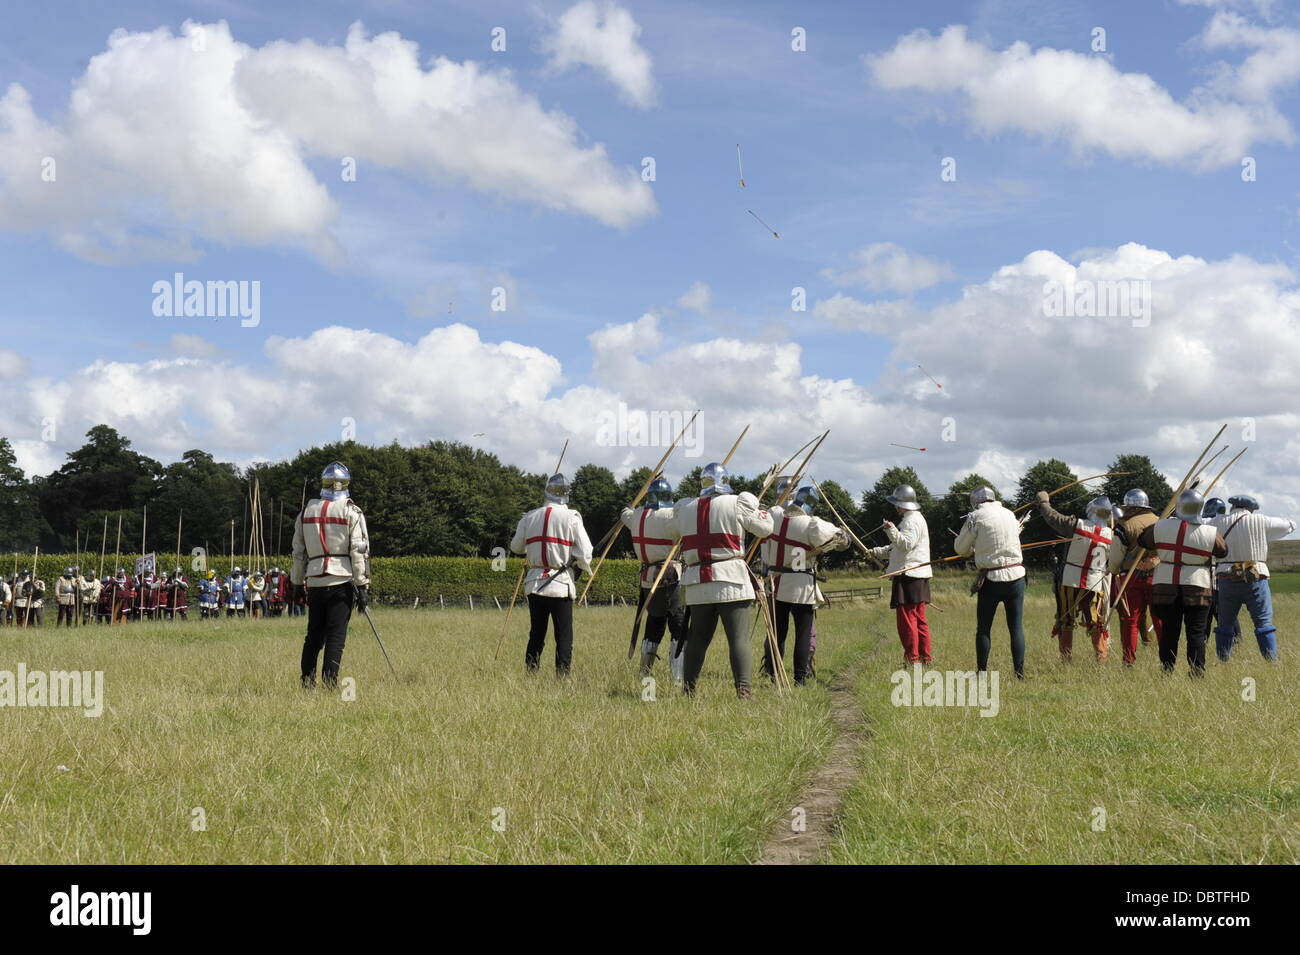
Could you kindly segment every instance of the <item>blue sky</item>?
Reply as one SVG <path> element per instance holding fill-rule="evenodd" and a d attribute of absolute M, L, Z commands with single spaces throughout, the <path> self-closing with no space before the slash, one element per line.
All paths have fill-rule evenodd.
<path fill-rule="evenodd" d="M 510 194 L 510 156 L 487 188 L 418 158 L 393 165 L 359 154 L 357 182 L 340 182 L 338 157 L 324 144 L 297 151 L 334 206 L 325 225 L 338 254 L 324 255 L 300 235 L 213 234 L 154 188 L 166 174 L 124 162 L 103 173 L 95 188 L 127 194 L 110 212 L 90 210 L 70 228 L 111 229 L 183 241 L 195 260 L 167 252 L 107 261 L 70 251 L 65 231 L 12 211 L 37 184 L 0 144 L 0 234 L 9 398 L 21 408 L 10 432 L 25 466 L 47 471 L 97 416 L 123 429 L 140 448 L 167 460 L 196 445 L 242 462 L 337 438 L 338 418 L 354 416 L 362 441 L 471 437 L 512 461 L 536 468 L 563 435 L 588 439 L 585 458 L 623 468 L 639 460 L 631 450 L 591 447 L 589 417 L 620 398 L 637 407 L 705 406 L 723 445 L 748 413 L 765 422 L 747 471 L 837 423 L 825 472 L 859 489 L 895 459 L 889 440 L 935 447 L 923 461 L 938 485 L 978 466 L 997 481 L 1050 453 L 1079 466 L 1104 465 L 1117 450 L 1143 450 L 1176 473 L 1224 419 L 1260 421 L 1258 473 L 1245 483 L 1297 504 L 1288 461 L 1296 441 L 1294 384 L 1241 387 L 1251 352 L 1294 333 L 1300 192 L 1295 175 L 1298 83 L 1287 65 L 1300 17 L 1287 3 L 636 3 L 610 5 L 634 19 L 655 93 L 642 108 L 599 66 L 549 67 L 548 39 L 573 2 L 533 3 L 57 3 L 16 9 L 0 42 L 0 87 L 21 84 L 39 120 L 68 135 L 59 181 L 76 176 L 115 135 L 129 141 L 138 102 L 117 83 L 116 132 L 77 135 L 68 97 L 115 30 L 138 33 L 225 21 L 235 42 L 253 50 L 311 39 L 320 51 L 340 47 L 357 20 L 371 39 L 392 31 L 417 44 L 422 69 L 435 57 L 478 64 L 573 123 L 572 149 L 603 145 L 609 175 L 636 179 L 644 156 L 656 161 L 652 211 L 617 225 Z M 1192 256 L 1226 305 L 1188 325 L 1175 313 L 1148 330 L 1110 321 L 1064 331 L 980 299 L 995 273 L 1042 249 L 1076 265 L 1131 244 L 1174 261 Z M 480 390 L 474 368 L 404 355 L 403 348 L 454 322 L 473 327 L 484 344 L 517 343 L 559 362 L 523 399 Z M 1105 71 L 1055 96 L 1048 114 L 978 91 L 999 77 L 979 64 L 1015 45 L 1105 60 Z M 256 329 L 225 319 L 154 317 L 151 286 L 177 270 L 189 278 L 260 281 L 263 313 Z M 1245 108 L 1256 130 L 1162 154 L 1185 116 L 1172 114 L 1170 135 L 1144 121 L 1142 110 L 1203 115 L 1216 103 Z M 939 278 L 896 287 L 847 278 L 860 251 L 887 242 L 904 266 L 937 262 Z M 330 123 L 278 113 L 257 98 L 294 97 L 292 71 L 258 87 L 248 106 L 260 128 L 327 142 Z M 887 56 L 918 29 L 932 63 L 886 83 L 865 58 Z M 1140 86 L 1134 100 L 1103 111 L 1112 120 L 1132 106 L 1133 128 L 1090 133 L 1089 107 L 1111 84 Z M 587 338 L 604 327 L 630 325 L 649 312 L 654 320 L 627 331 L 640 362 L 626 369 Z M 152 155 L 224 148 L 178 122 L 175 138 L 153 132 Z M 823 303 L 838 296 L 895 309 L 845 326 Z M 1243 62 L 1255 50 L 1274 50 L 1265 79 L 1249 94 Z M 1196 389 L 1151 368 L 1163 353 L 1192 364 Z M 257 407 L 274 411 L 253 436 L 220 421 Z M 1170 301 L 1200 307 L 1208 300 L 1192 276 L 1169 288 Z M 1271 323 L 1224 351 L 1258 307 L 1262 286 Z M 961 55 L 948 62 L 937 39 L 949 25 L 964 25 Z M 1257 164 L 1257 180 L 1243 183 L 1240 164 L 1221 157 L 1241 142 Z M 941 419 L 952 414 L 968 436 L 939 447 Z M 341 356 L 315 373 L 283 353 Z M 677 304 L 696 282 L 709 287 L 707 308 Z M 503 284 L 512 296 L 504 314 L 488 310 L 490 289 Z M 383 335 L 326 342 L 320 330 L 334 327 Z M 914 367 L 918 360 L 955 394 L 938 395 Z M 391 348 L 394 388 L 416 398 L 380 394 Z M 807 288 L 809 311 L 791 312 L 791 287 Z M 53 442 L 39 436 L 45 416 L 67 425 Z M 957 181 L 940 181 L 941 158 L 957 159 Z M 137 405 L 183 423 L 160 430 Z M 1106 55 L 1090 51 L 1093 27 L 1106 29 Z M 491 29 L 507 29 L 507 51 L 490 51 Z M 807 30 L 807 52 L 791 51 L 791 28 Z M 931 77 L 966 70 L 960 80 L 934 90 Z M 747 188 L 738 186 L 735 145 L 742 144 Z M 1211 22 L 1234 39 L 1209 49 Z M 1044 82 L 1066 78 L 1046 63 L 1032 75 Z M 751 208 L 781 233 L 776 240 L 745 211 Z M 432 394 L 419 394 L 425 376 L 444 381 Z M 1142 255 L 1134 276 L 1160 268 Z M 1215 367 L 1194 369 L 1208 348 Z M 1271 361 L 1295 358 L 1290 342 Z"/>

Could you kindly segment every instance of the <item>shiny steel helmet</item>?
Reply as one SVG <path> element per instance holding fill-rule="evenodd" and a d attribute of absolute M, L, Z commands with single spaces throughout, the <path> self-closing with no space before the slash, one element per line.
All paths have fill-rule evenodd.
<path fill-rule="evenodd" d="M 984 503 L 991 502 L 996 500 L 996 495 L 988 485 L 973 489 L 970 493 L 970 500 L 972 507 L 976 507 Z"/>
<path fill-rule="evenodd" d="M 320 495 L 322 499 L 336 501 L 347 500 L 349 496 L 350 473 L 347 467 L 340 462 L 336 461 L 328 465 L 321 474 L 321 486 Z"/>
<path fill-rule="evenodd" d="M 816 506 L 820 500 L 820 496 L 815 486 L 808 485 L 798 489 L 794 497 L 794 504 L 803 510 L 806 515 L 812 516 Z"/>
<path fill-rule="evenodd" d="M 241 576 L 243 572 L 240 567 L 236 566 L 231 571 L 231 577 L 237 577 Z"/>
<path fill-rule="evenodd" d="M 792 478 L 788 475 L 783 475 L 778 478 L 774 486 L 774 492 L 777 500 L 780 500 L 792 483 Z"/>
<path fill-rule="evenodd" d="M 1099 525 L 1108 526 L 1114 521 L 1122 517 L 1122 511 L 1111 502 L 1107 496 L 1103 495 L 1089 502 L 1086 508 L 1086 517 L 1089 522 Z"/>
<path fill-rule="evenodd" d="M 566 477 L 561 473 L 556 473 L 549 478 L 546 484 L 544 494 L 547 501 L 554 504 L 567 504 L 570 491 L 570 487 Z"/>
<path fill-rule="evenodd" d="M 1186 522 L 1199 523 L 1204 506 L 1204 501 L 1201 494 L 1193 490 L 1186 490 L 1179 495 L 1175 511 L 1176 516 Z"/>
<path fill-rule="evenodd" d="M 1229 498 L 1228 503 L 1234 508 L 1244 509 L 1253 512 L 1257 511 L 1260 505 L 1257 499 L 1250 495 L 1238 495 Z"/>
<path fill-rule="evenodd" d="M 74 572 L 73 568 L 70 566 L 65 568 L 63 575 L 64 577 L 68 578 L 72 577 Z"/>
<path fill-rule="evenodd" d="M 911 511 L 920 509 L 914 487 L 900 483 L 886 499 L 890 503 L 901 509 Z"/>
<path fill-rule="evenodd" d="M 729 473 L 724 465 L 716 462 L 706 465 L 702 471 L 699 496 L 702 497 L 719 494 L 732 494 L 732 489 L 729 483 Z"/>
<path fill-rule="evenodd" d="M 1213 497 L 1206 500 L 1201 516 L 1206 519 L 1210 519 L 1223 514 L 1227 512 L 1227 503 L 1221 498 Z"/>
<path fill-rule="evenodd" d="M 1150 507 L 1149 498 L 1146 492 L 1139 488 L 1133 488 L 1126 492 L 1123 498 L 1122 503 L 1124 507 Z"/>
<path fill-rule="evenodd" d="M 666 479 L 659 477 L 650 483 L 645 499 L 645 507 L 654 510 L 669 506 L 673 503 L 673 489 Z"/>
<path fill-rule="evenodd" d="M 182 567 L 178 566 L 174 568 L 173 575 L 174 577 L 178 577 L 182 575 Z"/>

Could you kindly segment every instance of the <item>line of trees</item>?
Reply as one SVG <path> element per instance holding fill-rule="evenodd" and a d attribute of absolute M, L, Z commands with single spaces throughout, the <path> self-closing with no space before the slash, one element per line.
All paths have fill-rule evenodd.
<path fill-rule="evenodd" d="M 106 424 L 87 431 L 87 443 L 68 454 L 64 465 L 50 474 L 28 478 L 17 465 L 9 440 L 0 436 L 0 489 L 7 506 L 0 510 L 0 552 L 29 553 L 38 543 L 45 552 L 71 552 L 78 541 L 83 552 L 96 550 L 107 525 L 107 551 L 113 552 L 120 517 L 124 550 L 139 549 L 147 505 L 148 549 L 168 554 L 175 550 L 178 517 L 181 521 L 182 552 L 201 545 L 213 557 L 229 554 L 233 529 L 235 555 L 248 553 L 251 487 L 261 487 L 262 539 L 269 553 L 287 553 L 301 500 L 316 493 L 319 472 L 334 459 L 344 461 L 351 470 L 357 503 L 366 511 L 375 556 L 488 556 L 508 543 L 521 512 L 540 504 L 547 474 L 526 473 L 489 453 L 457 442 L 431 442 L 417 447 L 371 446 L 345 441 L 299 452 L 292 460 L 240 468 L 198 449 L 188 451 L 168 466 L 131 449 L 130 441 Z M 975 472 L 959 479 L 941 493 L 933 495 L 913 467 L 893 467 L 857 497 L 834 481 L 821 482 L 822 491 L 870 547 L 886 543 L 884 533 L 871 531 L 897 512 L 884 500 L 897 484 L 912 484 L 930 527 L 933 557 L 948 556 L 969 507 L 969 490 L 993 483 Z M 571 474 L 571 504 L 581 511 L 593 540 L 609 528 L 649 475 L 649 467 L 638 468 L 620 482 L 608 468 L 584 463 Z M 1130 473 L 1066 491 L 1054 503 L 1061 511 L 1078 514 L 1095 493 L 1105 493 L 1117 502 L 1130 487 L 1143 487 L 1159 511 L 1173 491 L 1145 455 L 1118 455 L 1107 471 Z M 1054 489 L 1079 478 L 1057 458 L 1035 463 L 1021 478 L 1009 507 L 1031 502 L 1038 489 Z M 701 482 L 698 466 L 675 485 L 679 496 L 694 496 Z M 763 476 L 736 475 L 732 483 L 737 490 L 759 491 Z M 1025 541 L 1048 539 L 1047 527 L 1035 517 L 1026 528 Z M 855 559 L 851 551 L 829 555 L 822 563 L 833 569 Z M 633 556 L 629 536 L 623 534 L 611 556 Z"/>

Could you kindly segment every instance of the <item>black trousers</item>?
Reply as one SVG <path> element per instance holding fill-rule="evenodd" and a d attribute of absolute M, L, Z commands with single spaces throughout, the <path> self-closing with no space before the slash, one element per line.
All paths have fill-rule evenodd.
<path fill-rule="evenodd" d="M 991 646 L 991 634 L 993 621 L 999 604 L 1005 607 L 1007 627 L 1009 632 L 1014 671 L 1017 677 L 1022 677 L 1024 672 L 1025 642 L 1022 621 L 1026 579 L 1022 577 L 1016 580 L 996 582 L 986 579 L 977 594 L 977 624 L 976 641 L 977 667 L 979 671 L 987 670 Z"/>
<path fill-rule="evenodd" d="M 1172 671 L 1176 665 L 1181 628 L 1185 626 L 1187 639 L 1186 656 L 1193 675 L 1203 675 L 1205 668 L 1205 656 L 1208 637 L 1211 608 L 1209 604 L 1199 606 L 1183 604 L 1181 596 L 1167 604 L 1152 604 L 1152 611 L 1161 622 L 1161 631 L 1159 637 L 1159 657 L 1164 671 Z"/>
<path fill-rule="evenodd" d="M 783 659 L 791 616 L 795 624 L 794 669 L 794 682 L 802 686 L 806 681 L 812 654 L 811 647 L 815 615 L 815 606 L 774 600 L 774 607 L 778 649 Z M 773 676 L 773 662 L 769 640 L 763 639 L 764 659 L 762 672 L 769 678 Z"/>
<path fill-rule="evenodd" d="M 530 670 L 538 670 L 549 624 L 554 623 L 556 649 L 555 664 L 557 674 L 567 674 L 571 669 L 573 640 L 573 598 L 548 597 L 534 594 L 528 596 L 530 619 L 530 631 L 525 658 L 526 667 Z"/>
<path fill-rule="evenodd" d="M 58 604 L 58 614 L 56 620 L 56 625 L 65 624 L 70 628 L 73 624 L 73 616 L 76 608 L 72 605 Z"/>
<path fill-rule="evenodd" d="M 354 597 L 354 586 L 349 582 L 331 586 L 310 588 L 308 592 L 308 623 L 301 661 L 302 680 L 305 687 L 315 685 L 318 655 L 324 647 L 324 661 L 321 680 L 326 687 L 334 687 L 337 683 Z"/>
<path fill-rule="evenodd" d="M 667 630 L 670 634 L 672 640 L 679 641 L 685 638 L 687 626 L 687 610 L 682 601 L 677 583 L 661 585 L 655 592 L 654 598 L 645 612 L 646 618 L 645 639 L 657 646 Z M 638 611 L 644 605 L 649 592 L 647 588 L 641 588 L 638 604 Z"/>

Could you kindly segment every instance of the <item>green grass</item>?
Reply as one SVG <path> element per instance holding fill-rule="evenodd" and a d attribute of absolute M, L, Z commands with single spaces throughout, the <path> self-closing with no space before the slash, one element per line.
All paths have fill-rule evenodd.
<path fill-rule="evenodd" d="M 1117 638 L 1109 661 L 1097 665 L 1084 635 L 1075 634 L 1075 663 L 1063 666 L 1049 633 L 1055 612 L 1048 596 L 1026 599 L 1027 682 L 1002 681 L 999 714 L 986 718 L 966 709 L 894 707 L 889 699 L 898 655 L 871 661 L 858 682 L 857 695 L 871 731 L 858 783 L 849 795 L 831 861 L 863 863 L 1295 863 L 1300 860 L 1300 719 L 1294 701 L 1300 662 L 1283 634 L 1282 660 L 1274 666 L 1261 661 L 1243 612 L 1247 635 L 1227 665 L 1212 659 L 1205 680 L 1190 680 L 1184 658 L 1172 677 L 1160 672 L 1154 645 L 1138 647 L 1138 665 L 1129 671 L 1119 666 Z M 942 599 L 946 612 L 929 614 L 935 631 L 935 666 L 946 670 L 974 667 L 973 598 L 950 591 Z M 1009 644 L 1001 615 L 995 625 L 991 666 L 1010 674 Z M 1282 595 L 1276 603 L 1281 620 L 1294 619 L 1300 598 Z M 1245 678 L 1256 680 L 1256 701 L 1242 700 Z M 1105 831 L 1093 831 L 1094 811 L 1106 812 Z"/>
<path fill-rule="evenodd" d="M 685 700 L 669 685 L 662 661 L 656 702 L 643 702 L 634 663 L 625 659 L 630 612 L 605 608 L 579 612 L 574 677 L 561 683 L 549 671 L 529 678 L 521 666 L 527 617 L 516 612 L 501 660 L 491 659 L 503 617 L 498 611 L 376 611 L 375 617 L 401 676 L 393 681 L 363 620 L 354 619 L 342 672 L 357 680 L 357 701 L 298 689 L 296 675 L 303 623 L 295 620 L 142 625 L 74 630 L 0 631 L 0 668 L 104 669 L 108 707 L 98 720 L 60 709 L 0 709 L 0 861 L 33 863 L 436 862 L 750 862 L 832 739 L 825 688 L 814 688 L 783 698 L 761 686 L 752 705 L 734 699 L 721 633 L 712 647 L 696 700 Z M 823 672 L 856 654 L 864 639 L 860 621 L 844 613 L 822 620 L 818 657 Z M 190 828 L 195 806 L 206 812 L 207 831 Z M 491 827 L 495 808 L 505 808 L 505 832 Z"/>
<path fill-rule="evenodd" d="M 491 659 L 503 617 L 499 612 L 377 610 L 376 618 L 401 676 L 392 680 L 364 622 L 354 619 L 343 671 L 357 680 L 357 701 L 296 688 L 302 620 L 26 631 L 0 630 L 0 668 L 103 669 L 108 707 L 99 720 L 56 709 L 0 709 L 0 861 L 29 863 L 510 862 L 750 863 L 826 755 L 833 735 L 826 681 L 838 669 L 864 661 L 855 689 L 868 731 L 829 862 L 1300 862 L 1300 717 L 1294 703 L 1300 664 L 1286 627 L 1300 609 L 1300 596 L 1279 595 L 1283 661 L 1265 666 L 1248 636 L 1229 665 L 1212 664 L 1204 681 L 1160 674 L 1153 645 L 1140 648 L 1138 667 L 1125 671 L 1117 658 L 1096 666 L 1080 633 L 1073 666 L 1058 664 L 1047 592 L 1037 585 L 1028 601 L 1029 682 L 1004 682 L 996 718 L 958 709 L 893 707 L 889 699 L 900 656 L 887 600 L 819 614 L 819 685 L 783 698 L 762 685 L 752 705 L 733 699 L 722 634 L 715 638 L 696 700 L 681 699 L 660 664 L 657 702 L 642 702 L 634 664 L 624 658 L 631 610 L 600 608 L 578 612 L 575 674 L 568 682 L 521 672 L 526 619 L 516 611 L 501 661 Z M 937 578 L 932 622 L 936 667 L 973 668 L 974 601 L 966 592 L 969 574 Z M 994 633 L 993 665 L 1009 670 L 1007 636 L 1000 617 Z M 1257 701 L 1240 699 L 1245 677 L 1257 680 Z M 1108 813 L 1104 833 L 1090 828 L 1096 806 Z M 206 811 L 207 831 L 190 828 L 195 806 Z M 495 808 L 505 808 L 505 832 L 491 827 Z"/>

